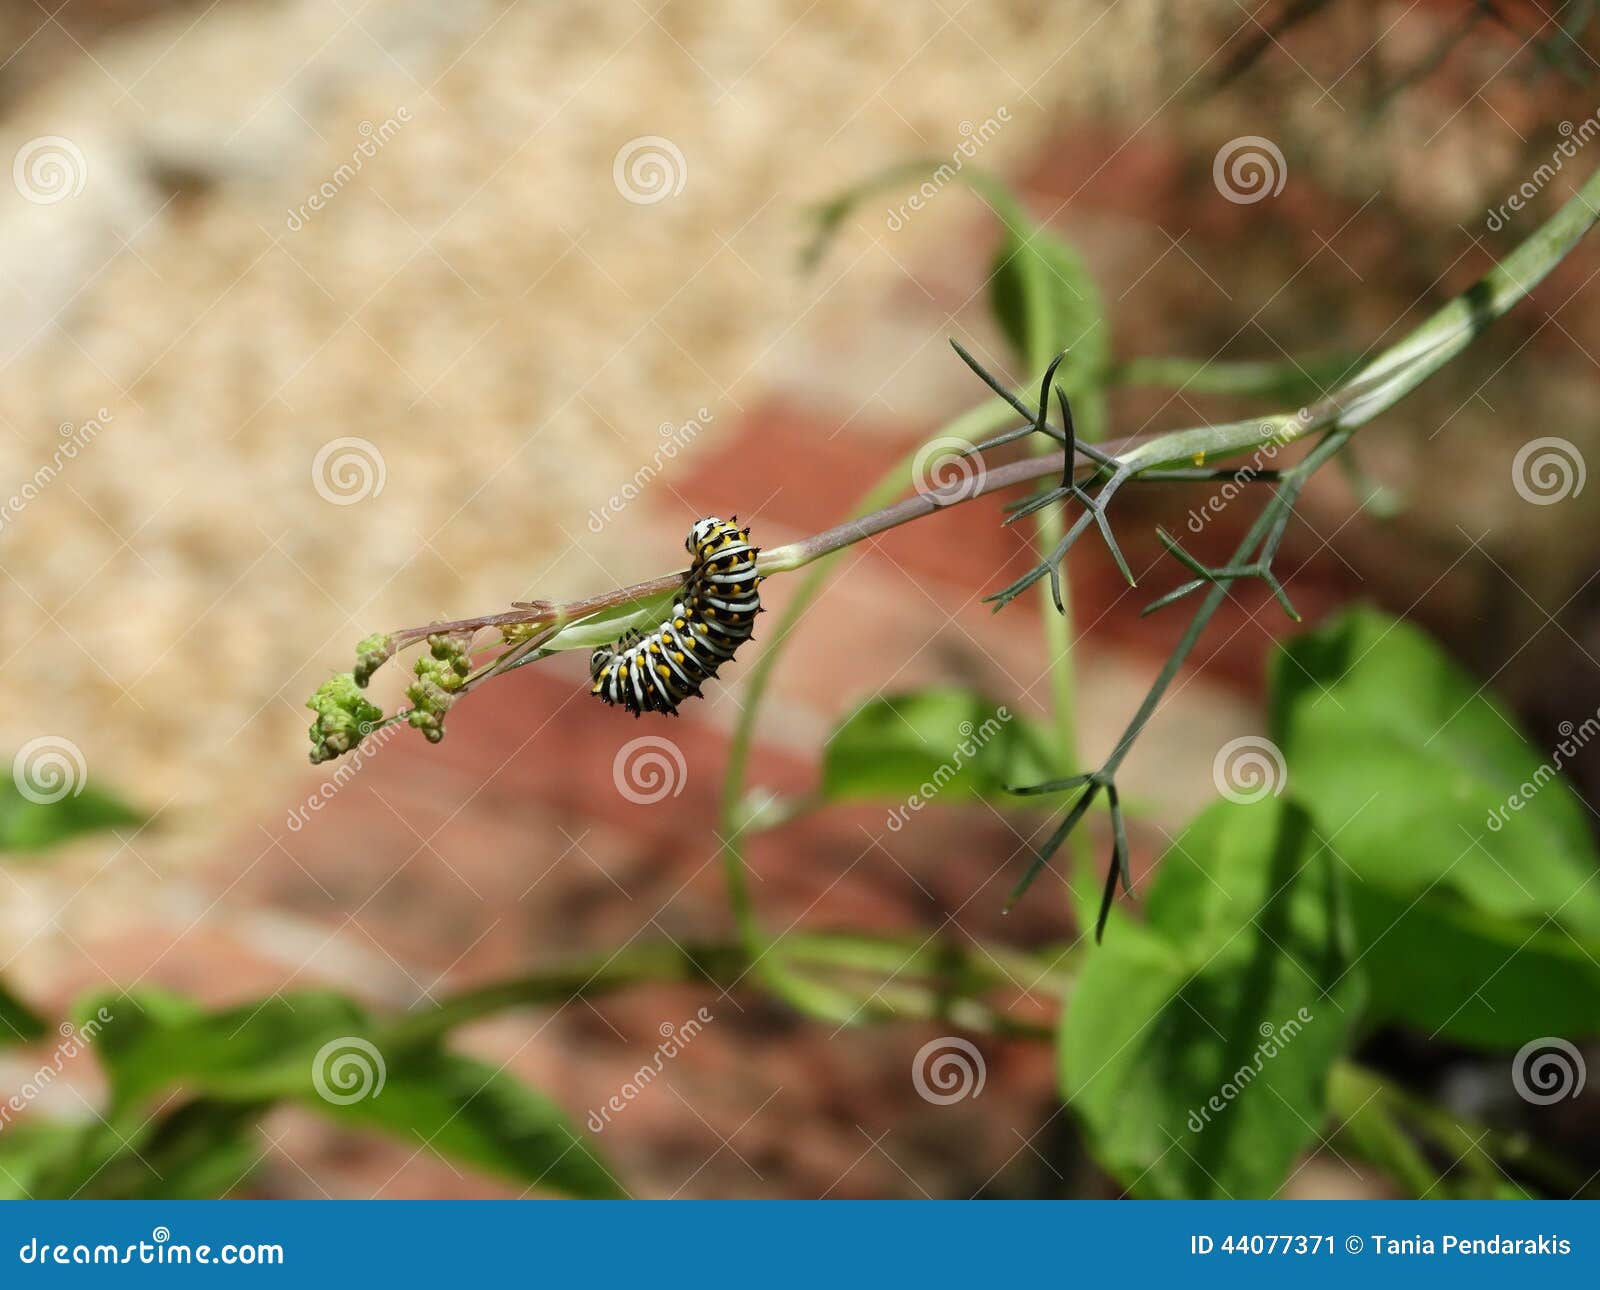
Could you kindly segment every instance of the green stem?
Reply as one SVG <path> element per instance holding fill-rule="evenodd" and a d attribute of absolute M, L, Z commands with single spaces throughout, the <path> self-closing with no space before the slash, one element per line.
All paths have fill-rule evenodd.
<path fill-rule="evenodd" d="M 795 933 L 783 939 L 784 962 L 830 973 L 844 980 L 829 985 L 850 1002 L 850 1020 L 888 1020 L 904 1016 L 945 1017 L 977 1029 L 1011 1034 L 1042 1033 L 1044 1027 L 1011 1017 L 982 997 L 992 993 L 1035 993 L 1056 1004 L 1067 990 L 1069 956 L 1050 963 L 1026 952 L 998 946 L 958 945 L 922 936 L 894 937 L 836 933 Z M 661 943 L 636 945 L 533 974 L 471 989 L 387 1025 L 383 1031 L 384 1044 L 403 1046 L 435 1042 L 459 1026 L 511 1008 L 561 1005 L 582 998 L 591 999 L 642 984 L 699 983 L 727 993 L 759 973 L 758 955 L 743 943 Z M 873 978 L 855 987 L 849 983 L 854 974 Z"/>
<path fill-rule="evenodd" d="M 1341 1138 L 1364 1157 L 1385 1168 L 1415 1196 L 1440 1196 L 1444 1178 L 1419 1150 L 1410 1133 L 1414 1131 L 1452 1164 L 1458 1163 L 1472 1176 L 1478 1196 L 1497 1196 L 1516 1186 L 1504 1171 L 1514 1169 L 1562 1197 L 1577 1198 L 1596 1194 L 1591 1180 L 1520 1133 L 1508 1133 L 1462 1119 L 1438 1105 L 1352 1062 L 1342 1061 L 1331 1070 L 1328 1086 L 1329 1108 Z"/>
<path fill-rule="evenodd" d="M 747 790 L 748 763 L 756 726 L 772 677 L 793 631 L 820 593 L 835 561 L 823 560 L 807 575 L 778 619 L 767 646 L 752 669 L 743 706 L 733 732 L 720 800 L 718 831 L 721 843 L 719 852 L 740 941 L 754 957 L 756 967 L 780 996 L 808 1011 L 816 1011 L 819 1004 L 835 1015 L 827 1000 L 819 1000 L 784 970 L 774 945 L 766 943 L 752 906 L 742 845 L 742 806 Z M 1013 414 L 998 398 L 970 410 L 947 425 L 940 435 L 974 442 L 1007 423 Z M 901 460 L 870 489 L 857 508 L 857 516 L 877 511 L 904 489 L 906 474 L 916 459 L 913 452 Z"/>

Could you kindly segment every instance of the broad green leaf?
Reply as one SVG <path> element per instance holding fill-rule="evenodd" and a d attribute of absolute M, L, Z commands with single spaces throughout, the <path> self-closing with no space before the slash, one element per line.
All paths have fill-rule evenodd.
<path fill-rule="evenodd" d="M 1508 715 L 1419 630 L 1371 610 L 1356 610 L 1291 643 L 1274 662 L 1273 727 L 1287 760 L 1291 793 L 1308 807 L 1356 881 L 1353 902 L 1362 943 L 1371 949 L 1379 1012 L 1467 1042 L 1513 1046 L 1542 1033 L 1594 1034 L 1600 1021 L 1594 1002 L 1600 952 L 1600 879 L 1585 812 L 1555 769 L 1557 758 L 1532 749 Z"/>
<path fill-rule="evenodd" d="M 1303 809 L 1281 798 L 1248 805 L 1219 803 L 1198 816 L 1164 857 L 1149 894 L 1145 924 L 1115 917 L 1100 948 L 1090 956 L 1059 1027 L 1063 1095 L 1084 1122 L 1095 1156 L 1133 1193 L 1157 1197 L 1267 1197 L 1279 1189 L 1300 1153 L 1318 1141 L 1330 1068 L 1347 1048 L 1364 993 L 1363 978 L 1353 968 L 1352 936 L 1341 874 Z"/>
<path fill-rule="evenodd" d="M 85 784 L 75 795 L 70 793 L 53 802 L 37 802 L 23 796 L 14 782 L 14 776 L 0 776 L 0 853 L 40 852 L 84 833 L 120 827 L 133 827 L 145 822 L 142 815 L 115 797 Z"/>
<path fill-rule="evenodd" d="M 1488 1047 L 1516 1047 L 1539 1036 L 1558 1035 L 1579 1039 L 1600 1033 L 1600 955 L 1556 927 L 1544 929 L 1467 908 L 1452 900 L 1397 898 L 1371 883 L 1350 882 L 1349 889 L 1375 1016 L 1406 1022 L 1430 1035 Z"/>
<path fill-rule="evenodd" d="M 574 1129 L 556 1104 L 492 1065 L 430 1046 L 395 1055 L 389 1062 L 382 1094 L 322 1108 L 335 1118 L 380 1129 L 453 1160 L 469 1163 L 533 1187 L 594 1199 L 621 1198 L 627 1193 L 588 1137 Z"/>
<path fill-rule="evenodd" d="M 0 1048 L 35 1041 L 47 1031 L 47 1023 L 0 982 Z"/>
<path fill-rule="evenodd" d="M 1030 721 L 972 691 L 938 688 L 874 698 L 861 706 L 833 732 L 824 750 L 821 794 L 831 801 L 872 799 L 924 804 L 937 800 L 942 803 L 1004 797 L 1006 786 L 1033 782 L 1049 777 L 1048 740 Z"/>
<path fill-rule="evenodd" d="M 601 1199 L 621 1194 L 612 1174 L 553 1102 L 496 1069 L 426 1044 L 393 1043 L 363 1009 L 342 995 L 318 991 L 279 996 L 220 1012 L 207 1012 L 174 995 L 152 991 L 88 1001 L 79 1011 L 87 1017 L 102 1008 L 110 1015 L 93 1042 L 112 1082 L 114 1115 L 175 1087 L 213 1099 L 255 1103 L 291 1098 L 324 1115 L 381 1129 L 455 1159 L 493 1169 L 527 1185 Z"/>

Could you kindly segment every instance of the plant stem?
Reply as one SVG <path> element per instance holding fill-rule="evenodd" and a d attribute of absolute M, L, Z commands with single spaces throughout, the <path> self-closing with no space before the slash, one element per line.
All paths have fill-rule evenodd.
<path fill-rule="evenodd" d="M 783 939 L 785 960 L 839 973 L 867 973 L 912 978 L 901 982 L 879 980 L 868 989 L 849 991 L 855 1009 L 878 1021 L 910 1016 L 951 1019 L 973 1029 L 1042 1037 L 1049 1028 L 1011 1017 L 982 998 L 983 994 L 1016 989 L 1012 977 L 1028 980 L 1030 989 L 1057 1003 L 1066 987 L 1061 964 L 1049 965 L 1024 952 L 996 946 L 969 947 L 920 936 L 895 937 L 796 933 Z M 434 1042 L 459 1026 L 511 1008 L 564 1004 L 578 998 L 593 998 L 642 984 L 701 983 L 727 992 L 759 973 L 755 957 L 743 942 L 679 944 L 670 942 L 636 945 L 538 973 L 470 989 L 385 1026 L 384 1045 L 403 1046 Z"/>
<path fill-rule="evenodd" d="M 741 806 L 746 792 L 748 762 L 756 723 L 774 671 L 792 632 L 821 591 L 831 566 L 823 563 L 804 580 L 780 616 L 766 650 L 758 657 L 746 689 L 746 699 L 734 728 L 722 788 L 718 827 L 720 854 L 735 920 L 744 946 L 757 956 L 757 964 L 781 995 L 800 1007 L 815 1003 L 782 972 L 781 964 L 765 953 L 762 936 L 750 900 L 742 848 Z M 954 420 L 941 433 L 973 442 L 1006 423 L 1012 413 L 998 398 L 978 406 Z M 910 453 L 879 480 L 864 498 L 857 513 L 871 513 L 904 487 L 904 477 L 916 458 Z M 856 521 L 849 521 L 831 531 L 848 530 Z M 920 496 L 906 501 L 921 502 L 929 500 Z M 871 535 L 863 532 L 852 541 Z M 849 543 L 840 542 L 834 551 Z"/>

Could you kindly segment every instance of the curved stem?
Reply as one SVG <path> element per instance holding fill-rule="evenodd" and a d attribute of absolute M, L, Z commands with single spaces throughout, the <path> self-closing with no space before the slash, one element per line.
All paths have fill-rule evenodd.
<path fill-rule="evenodd" d="M 823 563 L 810 573 L 779 617 L 771 642 L 757 660 L 746 688 L 746 698 L 733 732 L 723 783 L 719 816 L 720 854 L 736 922 L 744 945 L 753 951 L 762 951 L 762 936 L 751 905 L 740 834 L 740 807 L 745 795 L 748 761 L 756 723 L 774 671 L 793 630 L 822 589 L 831 565 Z M 916 455 L 910 454 L 880 479 L 861 502 L 860 512 L 880 515 L 924 505 L 936 510 L 938 504 L 921 495 L 878 511 L 886 498 L 899 491 Z M 1009 419 L 1009 409 L 1000 400 L 991 400 L 950 423 L 942 434 L 973 441 Z M 799 1006 L 808 1006 L 803 992 L 793 988 L 770 953 L 761 953 L 757 962 L 782 995 Z M 863 518 L 857 518 L 822 534 L 857 534 L 799 562 L 807 563 L 892 525 L 865 531 Z"/>

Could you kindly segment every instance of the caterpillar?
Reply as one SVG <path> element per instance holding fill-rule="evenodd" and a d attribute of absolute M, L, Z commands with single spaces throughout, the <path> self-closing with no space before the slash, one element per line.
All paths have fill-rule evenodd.
<path fill-rule="evenodd" d="M 755 615 L 761 612 L 756 564 L 759 549 L 749 543 L 749 527 L 738 528 L 736 515 L 731 522 L 710 516 L 696 521 L 684 542 L 692 561 L 669 617 L 647 634 L 632 628 L 612 644 L 599 647 L 591 654 L 592 693 L 609 705 L 620 704 L 638 717 L 648 710 L 674 715 L 685 698 L 701 696 L 701 682 L 717 676 L 718 668 L 733 657 L 738 647 L 752 637 Z"/>

